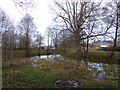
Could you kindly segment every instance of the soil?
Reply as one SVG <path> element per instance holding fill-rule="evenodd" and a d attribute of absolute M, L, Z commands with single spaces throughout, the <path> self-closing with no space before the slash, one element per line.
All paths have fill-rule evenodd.
<path fill-rule="evenodd" d="M 63 79 L 59 79 L 61 80 L 56 80 L 55 83 L 55 85 L 57 85 L 61 87 L 62 88 L 84 88 L 86 87 L 82 84 L 75 80 L 71 80 Z"/>

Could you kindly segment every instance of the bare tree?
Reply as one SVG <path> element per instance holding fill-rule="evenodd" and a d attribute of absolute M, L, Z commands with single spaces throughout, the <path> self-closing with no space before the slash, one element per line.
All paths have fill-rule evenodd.
<path fill-rule="evenodd" d="M 10 20 L 11 19 L 7 16 L 6 12 L 3 11 L 5 10 L 0 9 L 0 31 L 2 34 L 2 54 L 3 58 L 6 58 L 3 60 L 7 60 L 9 63 L 10 65 L 13 60 L 13 50 L 17 49 L 17 32 L 16 34 L 15 29 L 14 22 Z M 10 59 L 5 59 L 8 58 Z"/>
<path fill-rule="evenodd" d="M 35 7 L 36 4 L 35 4 L 34 0 L 11 0 L 18 10 L 19 11 L 21 10 L 19 9 L 26 11 L 30 10 L 31 8 Z"/>
<path fill-rule="evenodd" d="M 81 52 L 84 52 L 85 59 L 86 59 L 88 63 L 88 58 L 89 42 L 92 38 L 97 38 L 101 36 L 102 37 L 108 37 L 112 32 L 110 31 L 113 25 L 115 19 L 113 14 L 113 16 L 110 15 L 110 11 L 108 11 L 102 6 L 101 5 L 101 1 L 98 3 L 92 2 L 83 2 L 80 0 L 75 1 L 69 0 L 67 0 L 60 2 L 56 0 L 54 3 L 56 8 L 52 8 L 52 9 L 55 13 L 55 17 L 54 22 L 58 24 L 55 28 L 60 30 L 64 23 L 65 27 L 65 30 L 69 31 L 72 34 L 68 35 L 70 37 L 65 39 L 70 43 L 69 45 L 70 47 L 71 43 L 75 46 L 78 56 L 79 56 Z M 86 63 L 87 66 L 89 64 L 87 63 Z"/>
<path fill-rule="evenodd" d="M 19 37 L 18 48 L 18 49 L 23 50 L 25 49 L 25 41 L 26 37 L 20 33 L 18 37 Z"/>
<path fill-rule="evenodd" d="M 113 39 L 113 43 L 114 41 L 113 45 L 112 52 L 109 58 L 112 58 L 114 54 L 116 45 L 117 45 L 118 31 L 118 30 L 120 26 L 119 21 L 120 23 L 120 18 L 119 20 L 120 16 L 119 14 L 120 10 L 120 3 L 119 5 L 120 2 L 119 1 L 115 1 L 113 2 L 107 2 L 103 8 L 103 11 L 106 12 L 102 15 L 104 15 L 104 20 L 105 24 L 108 24 L 106 25 L 110 24 L 112 26 L 111 31 L 112 33 L 109 37 L 111 36 Z M 112 36 L 113 34 L 113 38 Z"/>
<path fill-rule="evenodd" d="M 49 41 L 49 38 L 52 42 L 52 44 L 55 48 L 56 54 L 58 51 L 59 45 L 61 41 L 61 31 L 59 30 L 55 30 L 57 29 L 53 27 L 55 26 L 51 27 L 53 26 L 49 27 L 48 26 L 47 31 L 49 37 L 48 38 Z"/>
<path fill-rule="evenodd" d="M 50 51 L 50 43 L 51 31 L 49 27 L 47 27 L 46 30 L 47 42 L 47 53 L 46 51 L 47 55 L 49 55 Z"/>
<path fill-rule="evenodd" d="M 114 39 L 113 49 L 112 49 L 112 52 L 110 56 L 110 58 L 112 58 L 114 54 L 117 43 L 117 37 L 118 37 L 118 30 L 120 26 L 120 1 L 117 2 L 115 2 L 115 5 L 111 6 L 116 8 L 113 8 L 114 11 L 113 11 L 115 16 L 115 21 L 114 24 L 115 24 L 115 38 Z M 115 12 L 116 11 L 116 12 Z"/>
<path fill-rule="evenodd" d="M 38 54 L 40 57 L 41 53 L 41 45 L 42 47 L 44 37 L 39 33 L 37 31 L 36 38 L 35 42 L 37 43 L 37 47 L 39 48 L 39 53 Z"/>
<path fill-rule="evenodd" d="M 62 22 L 66 25 L 67 30 L 69 30 L 74 36 L 76 42 L 76 46 L 78 50 L 78 53 L 81 49 L 82 43 L 81 43 L 84 39 L 88 38 L 83 35 L 85 35 L 84 32 L 85 28 L 86 30 L 86 25 L 85 27 L 86 22 L 89 17 L 93 17 L 97 15 L 98 14 L 99 6 L 101 4 L 97 4 L 93 2 L 85 2 L 77 1 L 75 2 L 66 0 L 66 1 L 61 3 L 57 1 L 55 1 L 55 4 L 58 9 L 58 10 L 53 9 L 54 11 L 57 15 L 57 16 L 61 21 Z M 88 37 L 94 37 L 92 35 Z"/>
<path fill-rule="evenodd" d="M 35 31 L 36 27 L 34 21 L 33 23 L 33 18 L 28 14 L 26 14 L 22 19 L 20 23 L 20 27 L 22 28 L 21 34 L 24 36 L 24 46 L 25 44 L 24 48 L 26 53 L 26 55 L 28 58 L 30 53 L 30 48 L 32 33 Z"/>
<path fill-rule="evenodd" d="M 3 29 L 8 27 L 6 26 L 10 25 L 7 23 L 10 23 L 10 20 L 8 16 L 5 11 L 1 8 L 0 9 L 0 32 L 3 32 L 7 29 Z"/>
<path fill-rule="evenodd" d="M 0 12 L 1 16 L 0 14 L 0 31 L 2 34 L 2 39 L 3 49 L 13 49 L 11 50 L 16 49 L 16 45 L 14 44 L 16 44 L 15 39 L 16 41 L 16 36 L 17 34 L 15 32 L 15 28 L 14 24 L 9 18 L 3 10 L 1 8 Z"/>

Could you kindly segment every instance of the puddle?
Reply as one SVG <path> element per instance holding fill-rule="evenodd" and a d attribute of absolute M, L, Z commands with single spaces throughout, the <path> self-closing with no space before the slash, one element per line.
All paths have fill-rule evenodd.
<path fill-rule="evenodd" d="M 60 55 L 43 55 L 39 56 L 35 56 L 30 58 L 32 59 L 36 59 L 34 60 L 41 59 L 49 59 L 53 62 L 58 61 L 56 62 L 60 62 L 63 61 L 68 60 L 68 59 Z"/>
<path fill-rule="evenodd" d="M 96 78 L 118 78 L 118 70 L 120 70 L 120 68 L 117 67 L 119 66 L 114 64 L 110 64 L 98 63 L 88 62 L 88 69 L 89 73 L 86 74 L 89 75 L 90 75 Z M 37 59 L 48 59 L 52 61 L 53 62 L 57 61 L 58 62 L 63 62 L 67 60 L 69 60 L 69 59 L 64 57 L 60 55 L 47 55 L 49 56 L 45 55 L 41 55 L 43 56 L 37 56 L 31 57 L 32 61 L 34 58 L 34 62 L 32 62 L 32 66 L 35 67 L 39 67 L 42 65 L 40 64 L 35 63 L 37 62 Z M 80 61 L 80 63 L 84 63 L 85 65 L 85 61 Z"/>

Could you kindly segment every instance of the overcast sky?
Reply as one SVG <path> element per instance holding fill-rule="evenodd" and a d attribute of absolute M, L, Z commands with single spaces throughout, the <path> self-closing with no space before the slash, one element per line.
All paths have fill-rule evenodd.
<path fill-rule="evenodd" d="M 36 8 L 32 9 L 31 9 L 29 13 L 34 17 L 34 21 L 37 25 L 39 32 L 43 35 L 44 35 L 46 28 L 52 21 L 52 17 L 50 13 L 49 4 L 51 4 L 53 0 L 34 0 L 37 5 L 36 4 Z M 23 16 L 25 13 L 23 12 L 24 13 L 20 13 L 14 5 L 12 1 L 13 0 L 0 0 L 0 7 L 2 7 L 5 11 L 8 15 L 9 14 L 12 19 L 16 21 L 15 22 L 21 21 L 20 20 Z"/>

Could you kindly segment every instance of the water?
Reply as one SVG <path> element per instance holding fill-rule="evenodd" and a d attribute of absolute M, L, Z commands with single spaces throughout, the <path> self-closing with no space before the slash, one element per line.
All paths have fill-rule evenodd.
<path fill-rule="evenodd" d="M 53 62 L 58 61 L 56 62 L 60 62 L 63 61 L 68 60 L 68 59 L 60 55 L 44 55 L 40 56 L 35 56 L 30 58 L 32 59 L 36 59 L 34 60 L 41 59 L 49 59 Z"/>
<path fill-rule="evenodd" d="M 112 64 L 96 63 L 88 62 L 88 66 L 91 66 L 93 68 L 88 68 L 89 71 L 90 69 L 93 73 L 95 77 L 104 78 L 117 77 L 118 77 L 118 71 L 120 68 L 118 68 L 118 65 Z M 94 69 L 96 70 L 93 70 Z"/>
<path fill-rule="evenodd" d="M 113 77 L 111 78 L 115 77 L 114 78 L 118 77 L 118 70 L 120 70 L 120 68 L 117 67 L 119 66 L 114 64 L 110 64 L 98 63 L 88 62 L 88 71 L 92 73 L 89 74 L 96 78 L 109 78 Z M 48 59 L 52 61 L 53 62 L 57 61 L 58 62 L 63 62 L 67 60 L 69 60 L 69 59 L 64 57 L 60 55 L 47 55 L 49 56 L 45 55 L 41 55 L 43 56 L 35 56 L 30 58 L 35 60 L 33 61 L 35 62 L 32 62 L 33 67 L 38 67 L 42 65 L 40 64 L 38 64 L 36 63 L 38 59 Z M 85 61 L 80 61 L 80 63 L 85 63 Z M 88 73 L 87 75 L 89 75 Z"/>

